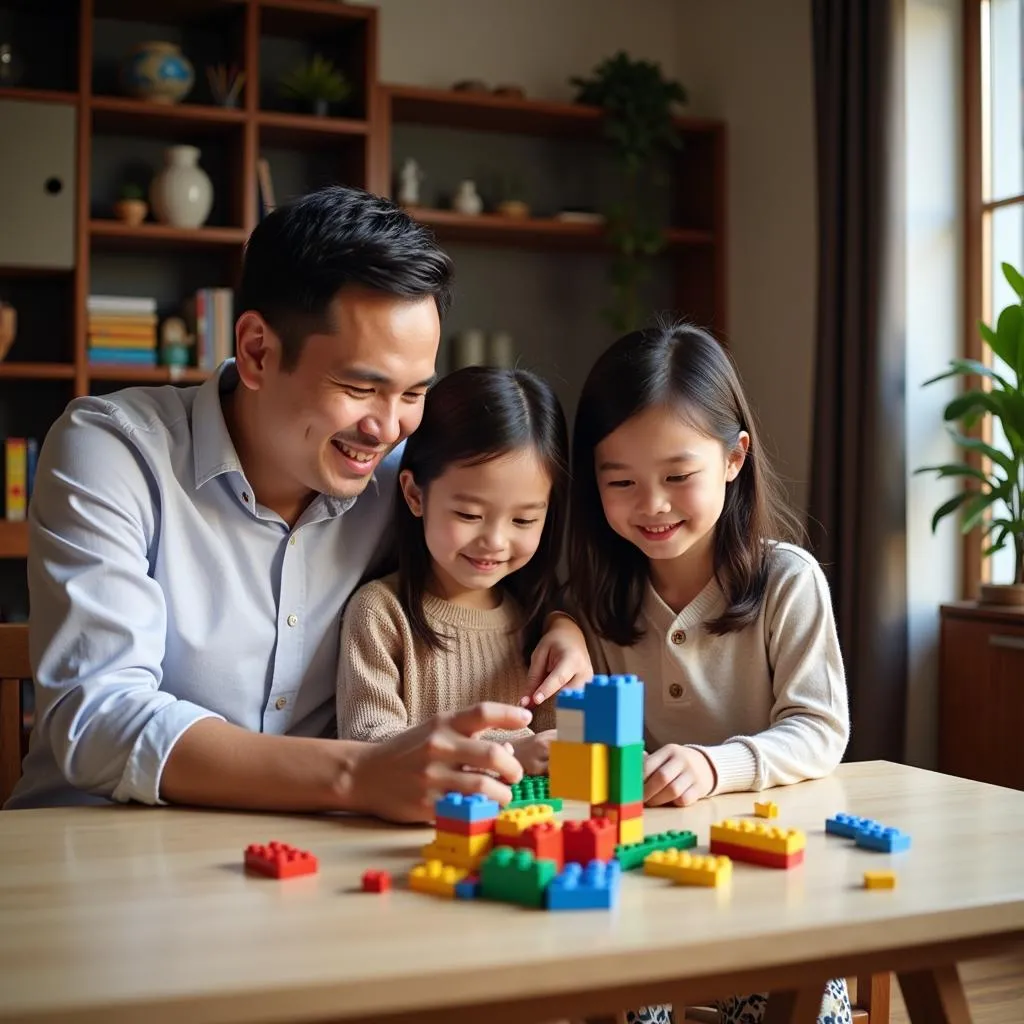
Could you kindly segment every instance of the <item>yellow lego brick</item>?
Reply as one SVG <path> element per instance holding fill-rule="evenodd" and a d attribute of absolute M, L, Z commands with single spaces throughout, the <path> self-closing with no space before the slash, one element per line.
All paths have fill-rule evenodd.
<path fill-rule="evenodd" d="M 757 817 L 770 819 L 779 817 L 779 808 L 777 804 L 771 801 L 764 802 L 754 802 L 754 812 Z"/>
<path fill-rule="evenodd" d="M 680 884 L 714 887 L 726 883 L 731 879 L 732 865 L 730 858 L 722 856 L 704 856 L 677 849 L 670 849 L 652 852 L 644 860 L 644 872 L 649 875 L 668 878 Z"/>
<path fill-rule="evenodd" d="M 552 807 L 548 805 L 540 804 L 504 810 L 499 813 L 495 828 L 496 835 L 501 836 L 517 837 L 536 824 L 552 820 L 554 815 Z"/>
<path fill-rule="evenodd" d="M 896 886 L 896 876 L 894 872 L 890 871 L 878 870 L 880 871 L 866 871 L 864 874 L 864 887 L 868 889 L 894 889 Z"/>
<path fill-rule="evenodd" d="M 415 891 L 454 898 L 456 884 L 462 880 L 469 874 L 468 870 L 445 864 L 437 860 L 428 859 L 425 863 L 414 866 L 409 875 L 409 888 Z"/>
<path fill-rule="evenodd" d="M 460 852 L 439 844 L 436 840 L 422 847 L 422 856 L 427 861 L 434 861 L 466 871 L 476 871 L 490 851 L 489 847 L 478 853 Z"/>
<path fill-rule="evenodd" d="M 769 826 L 748 819 L 738 820 L 727 819 L 711 827 L 709 839 L 778 854 L 792 854 L 804 849 L 806 845 L 806 837 L 802 831 L 794 829 L 785 829 L 775 826 Z"/>
<path fill-rule="evenodd" d="M 489 833 L 473 835 L 464 835 L 437 829 L 433 843 L 436 848 L 469 857 L 479 856 L 488 853 L 493 844 L 493 836 Z"/>
<path fill-rule="evenodd" d="M 568 742 L 555 740 L 550 744 L 549 757 L 550 795 L 554 797 L 577 800 L 593 804 L 606 803 L 609 798 L 609 779 L 608 748 L 605 744 Z"/>
<path fill-rule="evenodd" d="M 617 826 L 618 832 L 618 842 L 624 845 L 642 842 L 641 841 L 645 838 L 643 818 L 633 818 L 619 822 Z"/>

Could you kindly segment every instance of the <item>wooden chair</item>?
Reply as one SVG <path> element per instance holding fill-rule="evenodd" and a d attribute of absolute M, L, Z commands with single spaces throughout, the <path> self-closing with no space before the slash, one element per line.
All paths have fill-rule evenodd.
<path fill-rule="evenodd" d="M 33 677 L 29 658 L 28 625 L 20 624 L 0 624 L 0 806 L 8 798 L 21 773 L 22 761 L 27 749 L 27 736 L 23 723 L 22 684 Z"/>

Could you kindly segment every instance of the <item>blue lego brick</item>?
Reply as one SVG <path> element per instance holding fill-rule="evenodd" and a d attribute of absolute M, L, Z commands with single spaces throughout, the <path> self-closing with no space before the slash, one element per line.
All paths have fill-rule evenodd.
<path fill-rule="evenodd" d="M 585 690 L 582 686 L 577 688 L 568 688 L 560 690 L 556 697 L 556 709 L 560 708 L 585 711 Z"/>
<path fill-rule="evenodd" d="M 909 849 L 911 842 L 910 836 L 896 828 L 887 827 L 873 822 L 871 826 L 858 830 L 855 836 L 856 846 L 880 852 L 893 853 L 901 852 Z"/>
<path fill-rule="evenodd" d="M 500 808 L 497 802 L 480 794 L 467 795 L 456 792 L 450 792 L 435 802 L 435 815 L 438 817 L 467 822 L 473 822 L 497 818 Z"/>
<path fill-rule="evenodd" d="M 857 832 L 863 829 L 880 824 L 870 819 L 862 818 L 845 813 L 840 813 L 826 820 L 826 833 L 850 839 L 855 839 Z"/>
<path fill-rule="evenodd" d="M 606 676 L 596 675 L 585 687 L 585 708 L 584 743 L 601 743 L 611 746 L 626 746 L 643 742 L 644 686 L 635 675 L 624 675 Z"/>
<path fill-rule="evenodd" d="M 467 900 L 471 900 L 479 898 L 480 892 L 480 883 L 477 877 L 467 877 L 456 883 L 454 891 L 456 899 Z"/>
<path fill-rule="evenodd" d="M 585 868 L 575 863 L 568 864 L 548 885 L 546 893 L 546 904 L 549 911 L 596 909 L 612 909 L 618 905 L 622 868 L 617 861 L 605 862 L 591 861 Z"/>

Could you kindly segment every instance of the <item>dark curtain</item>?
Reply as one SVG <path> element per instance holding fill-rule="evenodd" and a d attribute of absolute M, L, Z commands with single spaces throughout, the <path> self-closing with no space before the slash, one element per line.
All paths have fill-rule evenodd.
<path fill-rule="evenodd" d="M 907 619 L 905 537 L 905 342 L 902 0 L 813 0 L 813 30 L 819 231 L 816 380 L 808 527 L 813 548 L 829 579 L 848 676 L 853 728 L 847 760 L 903 759 L 907 677 Z"/>

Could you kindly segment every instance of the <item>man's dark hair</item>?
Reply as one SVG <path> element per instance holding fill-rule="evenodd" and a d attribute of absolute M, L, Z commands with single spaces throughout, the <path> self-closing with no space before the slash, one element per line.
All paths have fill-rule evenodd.
<path fill-rule="evenodd" d="M 441 318 L 450 306 L 453 268 L 451 258 L 440 248 L 430 230 L 421 225 L 391 201 L 351 186 L 328 186 L 275 209 L 252 232 L 245 250 L 239 299 L 241 311 L 257 311 L 282 339 L 282 369 L 291 370 L 297 365 L 304 341 L 310 334 L 330 330 L 329 305 L 343 286 L 356 285 L 399 297 L 416 298 L 434 296 Z"/>

